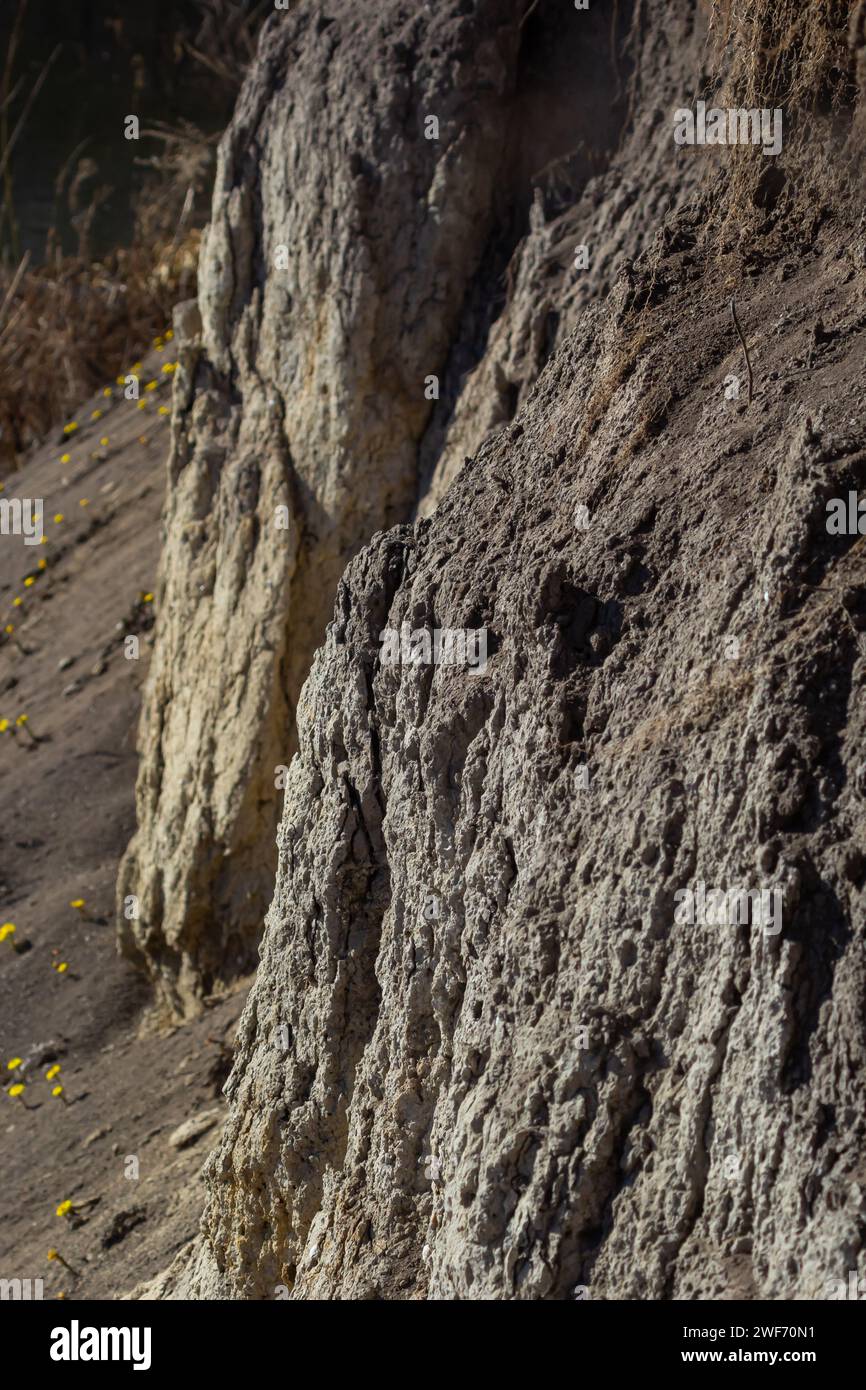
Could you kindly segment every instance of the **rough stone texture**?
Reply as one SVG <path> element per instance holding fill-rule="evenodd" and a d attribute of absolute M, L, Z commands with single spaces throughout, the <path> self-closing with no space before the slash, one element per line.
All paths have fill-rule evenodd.
<path fill-rule="evenodd" d="M 209 1164 L 203 1235 L 143 1297 L 565 1299 L 821 1298 L 864 1266 L 864 994 L 866 569 L 861 539 L 827 533 L 826 500 L 866 486 L 866 426 L 862 406 L 865 268 L 858 205 L 848 200 L 844 145 L 826 142 L 792 197 L 767 200 L 760 152 L 751 151 L 751 203 L 735 211 L 741 235 L 726 242 L 727 168 L 696 190 L 693 151 L 670 159 L 689 191 L 557 348 L 515 416 L 459 472 L 431 517 L 378 534 L 348 567 L 298 708 L 299 745 L 287 783 L 276 886 L 255 983 L 240 1024 L 226 1131 Z M 699 886 L 777 890 L 784 908 L 780 930 L 675 921 L 676 893 Z M 488 630 L 486 671 L 383 661 L 381 632 L 418 627 Z M 727 299 L 733 289 L 751 343 L 757 394 L 750 405 Z M 659 120 L 680 101 L 662 89 Z M 739 400 L 724 394 L 732 374 L 743 380 Z"/>
<path fill-rule="evenodd" d="M 574 122 L 581 133 L 577 146 L 532 172 L 533 200 L 526 229 L 506 269 L 506 300 L 488 335 L 478 365 L 464 375 L 465 349 L 461 339 L 456 350 L 455 390 L 448 375 L 444 398 L 431 420 L 421 444 L 422 487 L 417 514 L 430 516 L 462 466 L 493 435 L 509 423 L 532 389 L 554 349 L 574 330 L 587 306 L 606 297 L 619 273 L 651 243 L 664 217 L 682 206 L 696 189 L 700 165 L 672 162 L 669 100 L 680 101 L 706 43 L 706 32 L 692 6 L 682 5 L 641 25 L 640 14 L 611 55 L 605 35 L 594 35 L 582 60 L 593 82 L 607 89 L 601 100 L 592 89 L 588 109 L 581 107 Z M 603 129 L 603 111 L 615 114 L 627 95 L 628 116 L 618 144 Z M 573 79 L 575 92 L 587 91 L 587 76 L 583 73 Z M 579 247 L 586 247 L 586 266 L 575 264 Z M 552 25 L 550 43 L 562 42 L 561 33 Z"/>
<path fill-rule="evenodd" d="M 288 762 L 294 746 L 293 708 L 312 653 L 322 636 L 344 564 L 376 528 L 409 516 L 416 497 L 416 448 L 428 411 L 423 378 L 439 369 L 494 217 L 494 191 L 507 155 L 501 135 L 515 78 L 519 35 L 516 0 L 485 0 L 471 12 L 456 0 L 421 16 L 393 0 L 361 15 L 348 6 L 337 19 L 317 4 L 274 15 L 224 141 L 200 273 L 201 334 L 185 312 L 177 323 L 182 369 L 177 373 L 156 651 L 141 723 L 138 830 L 120 874 L 118 897 L 138 896 L 141 916 L 120 922 L 123 948 L 149 970 L 169 1011 L 187 1014 L 222 981 L 250 969 L 273 882 L 274 834 L 280 804 L 274 769 Z M 423 139 L 425 113 L 440 117 L 440 140 Z M 288 507 L 289 527 L 276 524 L 279 506 Z"/>
<path fill-rule="evenodd" d="M 664 212 L 679 204 L 696 181 L 697 165 L 672 175 L 668 123 L 660 118 L 659 92 L 682 91 L 706 36 L 690 5 L 645 28 L 631 7 L 558 14 L 510 0 L 441 4 L 420 12 L 391 0 L 373 13 L 329 15 L 324 3 L 273 17 L 222 148 L 210 226 L 202 252 L 199 309 L 183 305 L 176 323 L 179 356 L 154 666 L 140 726 L 139 828 L 119 875 L 118 900 L 137 895 L 141 916 L 119 921 L 123 950 L 149 970 L 167 1012 L 187 1015 L 225 981 L 251 970 L 275 871 L 274 837 L 281 801 L 274 774 L 295 751 L 295 705 L 347 561 L 378 528 L 431 511 L 464 461 L 511 418 L 549 357 L 588 303 L 605 296 L 621 265 L 639 254 Z M 592 242 L 589 270 L 574 270 L 575 244 Z M 439 140 L 422 138 L 427 116 L 439 119 Z M 277 530 L 274 510 L 288 506 L 291 526 Z M 427 400 L 430 375 L 439 378 L 439 399 Z"/>
<path fill-rule="evenodd" d="M 200 1138 L 220 1122 L 222 1118 L 222 1110 L 215 1108 L 200 1113 L 187 1119 L 170 1134 L 167 1141 L 170 1147 L 180 1150 L 195 1144 Z"/>

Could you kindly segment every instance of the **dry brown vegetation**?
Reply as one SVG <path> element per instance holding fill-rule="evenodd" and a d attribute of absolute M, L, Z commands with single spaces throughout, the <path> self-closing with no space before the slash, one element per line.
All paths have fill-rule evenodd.
<path fill-rule="evenodd" d="M 730 55 L 730 82 L 740 105 L 749 106 L 785 105 L 789 108 L 808 108 L 824 100 L 837 105 L 844 97 L 850 80 L 847 38 L 850 20 L 860 0 L 726 0 L 709 0 L 711 38 L 718 54 Z"/>
<path fill-rule="evenodd" d="M 55 210 L 62 210 L 78 245 L 62 249 L 56 226 L 49 233 L 44 251 L 21 257 L 13 171 L 22 132 L 31 116 L 34 102 L 22 99 L 20 37 L 28 0 L 18 0 L 7 51 L 0 69 L 0 476 L 16 470 L 29 449 L 60 427 L 81 400 L 122 373 L 170 323 L 173 304 L 195 294 L 199 235 L 207 214 L 218 135 L 205 134 L 191 122 L 141 124 L 142 148 L 151 152 L 134 158 L 140 177 L 140 191 L 133 203 L 134 231 L 131 240 L 97 257 L 92 250 L 94 224 L 114 191 L 92 158 L 75 149 L 60 172 L 46 170 L 46 182 L 53 182 Z M 192 25 L 176 33 L 177 62 L 190 61 L 223 90 L 236 91 L 253 56 L 261 22 L 271 7 L 268 0 L 243 8 L 227 0 L 194 0 Z M 50 106 L 53 91 L 47 77 L 58 51 L 52 54 L 32 94 Z M 20 108 L 12 120 L 11 108 L 17 97 Z"/>
<path fill-rule="evenodd" d="M 192 230 L 177 239 L 140 242 L 128 250 L 119 249 L 99 263 L 81 257 L 56 255 L 40 266 L 32 266 L 26 256 L 15 270 L 0 273 L 0 472 L 14 471 L 29 447 L 62 424 L 76 404 L 129 367 L 134 357 L 170 324 L 173 303 L 194 293 L 199 232 Z"/>
<path fill-rule="evenodd" d="M 707 61 L 708 85 L 705 93 L 696 93 L 721 106 L 783 110 L 784 152 L 779 162 L 766 160 L 758 146 L 733 146 L 716 165 L 717 184 L 708 201 L 705 231 L 715 256 L 722 260 L 733 252 L 739 267 L 756 257 L 758 242 L 770 236 L 783 241 L 807 218 L 810 207 L 818 221 L 831 193 L 816 180 L 814 153 L 816 139 L 831 140 L 837 148 L 834 178 L 850 184 L 833 188 L 833 200 L 850 201 L 862 179 L 857 139 L 850 141 L 852 113 L 856 113 L 858 80 L 855 34 L 862 27 L 866 6 L 862 0 L 729 0 L 702 0 L 708 23 Z M 734 272 L 731 286 L 740 278 Z"/>

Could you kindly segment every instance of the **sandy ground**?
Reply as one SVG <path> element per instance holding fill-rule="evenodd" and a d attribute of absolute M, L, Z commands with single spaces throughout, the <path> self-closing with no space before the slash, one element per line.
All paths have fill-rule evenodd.
<path fill-rule="evenodd" d="M 77 430 L 41 449 L 5 486 L 2 497 L 44 498 L 46 544 L 27 546 L 19 535 L 0 535 L 0 721 L 10 721 L 0 738 L 0 924 L 15 923 L 15 935 L 0 942 L 0 1065 L 7 1094 L 0 1096 L 0 1278 L 43 1278 L 46 1298 L 112 1299 L 161 1269 L 195 1232 L 202 1201 L 196 1175 L 217 1132 L 230 1053 L 227 1045 L 243 1001 L 243 990 L 216 1005 L 193 1024 L 158 1037 L 138 1036 L 148 996 L 138 976 L 115 950 L 114 887 L 118 860 L 133 829 L 139 692 L 148 666 L 156 577 L 169 424 L 170 375 L 160 369 L 173 360 L 170 344 L 144 358 L 140 374 L 145 408 L 126 400 L 117 384 L 80 407 Z M 168 1142 L 177 1125 L 205 1111 L 211 1126 L 180 1150 Z M 124 636 L 139 635 L 140 659 L 124 657 Z M 57 1249 L 76 1275 L 46 1255 Z M 24 1096 L 9 1096 L 9 1086 L 24 1080 Z M 55 1208 L 68 1200 L 74 1210 L 58 1218 Z M 56 1063 L 62 1071 L 51 1083 L 44 1074 Z M 12 949 L 12 940 L 31 945 L 21 954 Z M 24 1071 L 7 1067 L 17 1057 L 27 1064 Z M 62 1082 L 63 1098 L 50 1093 Z M 26 713 L 26 729 L 14 723 Z"/>

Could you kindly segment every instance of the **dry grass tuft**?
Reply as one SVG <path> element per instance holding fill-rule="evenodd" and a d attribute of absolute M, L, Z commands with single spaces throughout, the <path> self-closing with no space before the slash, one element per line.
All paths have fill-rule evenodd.
<path fill-rule="evenodd" d="M 701 0 L 708 17 L 708 89 L 704 94 L 715 106 L 783 110 L 783 152 L 778 161 L 766 160 L 758 146 L 733 146 L 727 149 L 710 205 L 706 234 L 718 258 L 733 252 L 741 260 L 755 255 L 758 241 L 769 236 L 798 246 L 808 244 L 809 209 L 850 204 L 856 196 L 857 167 L 863 157 L 852 134 L 858 99 L 855 59 L 849 43 L 853 16 L 864 0 Z M 780 187 L 771 189 L 775 177 Z"/>
<path fill-rule="evenodd" d="M 24 79 L 14 82 L 17 42 L 28 0 L 17 0 L 10 45 L 0 68 L 0 475 L 16 469 L 28 449 L 61 426 L 83 399 L 99 387 L 112 383 L 170 322 L 172 305 L 195 294 L 200 229 L 206 220 L 214 174 L 218 134 L 205 134 L 187 120 L 174 127 L 156 121 L 140 132 L 157 153 L 134 160 L 142 172 L 140 192 L 133 209 L 134 231 L 130 241 L 97 260 L 91 249 L 101 210 L 115 193 L 92 158 L 82 156 L 87 140 L 77 147 L 53 181 L 58 221 L 63 206 L 78 243 L 74 253 L 61 253 L 57 230 L 49 233 L 42 264 L 39 256 L 21 258 L 10 155 L 30 115 L 33 101 L 28 99 L 15 123 L 10 121 L 10 103 Z M 254 0 L 241 6 L 234 0 L 193 0 L 183 23 L 176 24 L 176 62 L 181 76 L 192 64 L 208 74 L 207 83 L 223 91 L 236 92 L 253 57 L 261 24 L 273 9 L 272 0 Z M 59 49 L 53 53 L 36 82 L 39 88 L 48 76 Z"/>
<path fill-rule="evenodd" d="M 159 155 L 137 161 L 145 170 L 143 190 L 135 209 L 135 228 L 131 246 L 117 248 L 99 261 L 90 256 L 90 230 L 105 189 L 99 186 L 85 203 L 78 188 L 94 171 L 81 159 L 74 173 L 64 169 L 56 182 L 58 195 L 65 195 L 79 243 L 75 254 L 61 255 L 56 234 L 50 233 L 45 263 L 35 266 L 27 256 L 15 267 L 0 267 L 0 475 L 18 468 L 26 451 L 69 418 L 69 413 L 98 388 L 112 382 L 169 323 L 174 304 L 195 294 L 199 241 L 215 164 L 216 141 L 187 124 L 177 129 L 162 125 L 142 133 L 163 142 Z"/>
<path fill-rule="evenodd" d="M 158 243 L 117 251 L 100 263 L 91 263 L 77 256 L 58 258 L 36 268 L 23 261 L 16 272 L 0 272 L 0 470 L 5 474 L 19 466 L 26 450 L 64 422 L 83 399 L 127 369 L 141 348 L 170 324 L 173 303 L 194 293 L 199 233 L 192 230 L 178 243 Z"/>
<path fill-rule="evenodd" d="M 232 86 L 239 87 L 254 56 L 262 20 L 273 10 L 273 0 L 260 0 L 248 10 L 238 6 L 235 0 L 194 0 L 200 16 L 200 28 L 194 40 L 185 42 L 185 47 L 190 56 L 223 81 Z"/>
<path fill-rule="evenodd" d="M 575 447 L 578 454 L 585 449 L 590 439 L 603 421 L 614 398 L 633 372 L 651 343 L 651 335 L 644 321 L 645 315 L 639 314 L 636 319 L 629 322 L 618 338 L 611 351 L 607 365 L 595 383 L 592 393 L 587 403 L 583 424 Z"/>
<path fill-rule="evenodd" d="M 820 104 L 839 105 L 851 93 L 847 33 L 857 0 L 710 0 L 710 37 L 718 58 L 729 61 L 729 86 L 737 98 L 736 104 L 748 107 L 784 107 L 786 111 L 809 110 Z"/>

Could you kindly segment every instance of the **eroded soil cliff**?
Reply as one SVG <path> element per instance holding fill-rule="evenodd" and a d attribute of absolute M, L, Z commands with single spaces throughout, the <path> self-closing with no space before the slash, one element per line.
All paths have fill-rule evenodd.
<path fill-rule="evenodd" d="M 511 263 L 511 291 L 444 419 L 414 406 L 384 452 L 405 459 L 400 510 L 420 478 L 419 519 L 377 534 L 340 579 L 332 618 L 297 706 L 297 748 L 285 789 L 276 883 L 255 983 L 242 1019 L 225 1135 L 208 1168 L 209 1199 L 200 1239 L 145 1296 L 275 1298 L 817 1298 L 863 1263 L 864 701 L 866 594 L 862 537 L 827 530 L 827 502 L 866 485 L 862 375 L 866 286 L 855 79 L 863 64 L 863 27 L 838 6 L 826 32 L 778 7 L 742 3 L 729 42 L 687 3 L 630 8 L 618 77 L 630 93 L 609 165 L 549 207 L 542 187 Z M 282 593 L 304 567 L 299 529 L 292 563 L 261 542 L 242 562 L 242 526 L 224 489 L 238 488 L 248 419 L 264 421 L 270 369 L 241 373 L 231 449 L 177 469 L 176 499 L 209 469 L 196 533 L 237 550 L 232 605 L 247 639 L 270 565 Z M 759 150 L 675 148 L 670 115 L 700 91 L 785 111 L 790 138 L 775 166 Z M 292 687 L 276 681 L 277 639 L 257 678 L 237 685 L 239 705 L 264 690 L 245 743 L 228 748 L 208 728 L 219 758 L 271 758 L 291 741 Z M 218 903 L 203 938 L 149 920 L 140 943 L 182 1004 L 233 916 Z M 408 385 L 442 357 L 471 277 L 466 260 L 444 294 L 452 326 L 418 354 L 386 321 L 394 303 L 370 282 L 379 325 L 368 340 Z M 382 632 L 483 629 L 487 667 L 383 660 Z M 474 51 L 514 54 L 520 15 L 454 5 L 452 18 L 416 18 L 419 48 L 472 22 Z M 677 919 L 677 904 L 702 888 L 766 892 L 778 916 L 726 923 Z M 238 342 L 257 347 L 249 307 L 272 294 L 226 270 L 225 307 L 237 291 Z M 206 302 L 207 373 L 236 372 Z M 241 178 L 219 198 L 214 248 L 246 196 Z M 345 424 L 360 406 L 352 393 L 336 419 L 350 453 L 367 426 Z M 244 251 L 246 267 L 271 248 L 273 211 Z M 429 288 L 417 243 L 405 266 L 414 295 Z M 343 21 L 309 22 L 309 45 L 334 42 Z M 165 594 L 199 576 L 173 565 L 171 519 Z M 278 610 L 254 630 L 295 641 Z M 293 313 L 329 313 L 328 285 Z M 594 266 L 582 289 L 573 252 L 579 242 Z M 190 621 L 210 633 L 220 605 L 210 602 Z M 754 394 L 729 304 L 732 295 L 749 352 Z M 310 459 L 330 435 L 311 413 Z M 458 468 L 453 440 L 473 436 L 472 455 Z M 169 912 L 189 913 L 185 878 Z M 191 412 L 210 410 L 199 375 Z M 525 24 L 553 22 L 544 4 Z"/>

